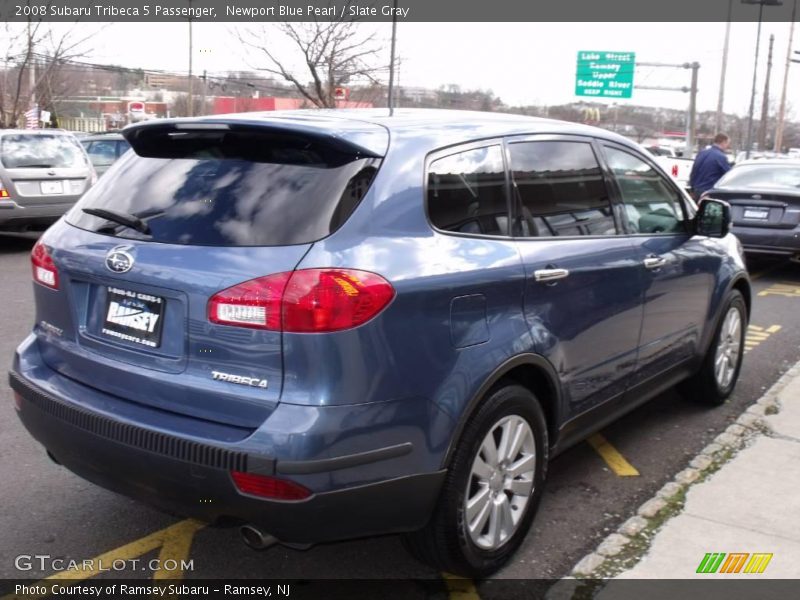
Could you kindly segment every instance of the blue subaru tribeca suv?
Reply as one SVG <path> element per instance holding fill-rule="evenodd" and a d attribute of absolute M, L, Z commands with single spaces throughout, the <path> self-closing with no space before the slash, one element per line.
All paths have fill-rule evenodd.
<path fill-rule="evenodd" d="M 299 545 L 401 531 L 415 556 L 449 572 L 482 577 L 499 568 L 522 542 L 534 517 L 551 457 L 668 387 L 683 382 L 687 393 L 710 405 L 722 403 L 737 383 L 751 294 L 740 246 L 729 232 L 729 207 L 714 199 L 696 207 L 638 146 L 617 135 L 581 125 L 516 116 L 461 112 L 401 110 L 267 113 L 152 121 L 123 130 L 132 148 L 31 251 L 37 321 L 17 351 L 10 376 L 19 418 L 54 460 L 90 481 L 176 513 L 241 525 L 245 541 L 258 548 L 275 541 Z"/>

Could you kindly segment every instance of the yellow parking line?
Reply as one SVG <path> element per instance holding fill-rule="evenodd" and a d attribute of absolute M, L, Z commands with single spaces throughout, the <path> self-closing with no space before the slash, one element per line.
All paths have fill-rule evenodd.
<path fill-rule="evenodd" d="M 161 567 L 167 559 L 175 560 L 178 567 L 186 560 L 195 533 L 207 525 L 205 523 L 191 519 L 187 519 L 91 559 L 78 561 L 79 565 L 47 577 L 32 585 L 47 587 L 48 583 L 59 581 L 71 581 L 77 583 L 111 569 L 115 562 L 131 560 L 142 556 L 160 547 L 162 548 L 159 557 Z M 183 577 L 182 569 L 167 571 L 160 569 L 154 572 L 153 579 L 179 579 Z M 48 595 L 24 595 L 25 600 L 31 600 Z M 19 596 L 13 595 L 3 596 L 0 600 L 14 600 Z"/>
<path fill-rule="evenodd" d="M 794 283 L 775 283 L 768 288 L 759 292 L 757 295 L 760 297 L 772 295 L 794 298 L 800 297 L 800 288 Z"/>
<path fill-rule="evenodd" d="M 594 448 L 616 475 L 621 476 L 639 476 L 639 472 L 600 434 L 595 434 L 587 439 L 588 443 Z"/>
<path fill-rule="evenodd" d="M 747 354 L 748 351 L 754 349 L 769 338 L 772 335 L 778 332 L 782 329 L 782 325 L 773 325 L 766 327 L 762 327 L 754 325 L 748 325 L 745 337 L 744 346 L 744 354 Z"/>
<path fill-rule="evenodd" d="M 448 595 L 450 600 L 480 600 L 480 597 L 474 584 L 473 580 L 443 572 L 442 576 L 448 590 Z"/>

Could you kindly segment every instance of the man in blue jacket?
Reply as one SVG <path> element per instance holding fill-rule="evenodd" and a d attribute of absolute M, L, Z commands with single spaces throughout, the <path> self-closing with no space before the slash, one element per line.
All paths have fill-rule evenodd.
<path fill-rule="evenodd" d="M 729 136 L 719 132 L 714 138 L 713 145 L 700 152 L 694 161 L 690 175 L 689 183 L 693 195 L 696 200 L 705 192 L 713 187 L 716 183 L 731 167 L 725 154 L 730 145 Z"/>

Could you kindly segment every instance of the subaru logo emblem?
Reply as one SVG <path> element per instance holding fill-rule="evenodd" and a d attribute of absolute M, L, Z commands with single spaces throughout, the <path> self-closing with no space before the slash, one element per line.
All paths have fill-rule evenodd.
<path fill-rule="evenodd" d="M 106 257 L 105 263 L 107 268 L 114 273 L 124 273 L 129 271 L 132 267 L 134 263 L 134 257 L 127 251 L 131 247 L 119 246 L 110 250 Z"/>

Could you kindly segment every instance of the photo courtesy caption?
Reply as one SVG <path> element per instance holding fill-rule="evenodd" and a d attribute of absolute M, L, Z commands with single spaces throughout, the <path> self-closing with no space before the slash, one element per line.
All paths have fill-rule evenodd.
<path fill-rule="evenodd" d="M 205 585 L 170 584 L 166 585 L 142 585 L 116 584 L 93 586 L 63 584 L 37 585 L 32 585 L 16 584 L 15 589 L 15 595 L 46 595 L 93 596 L 102 597 L 110 595 L 126 595 L 162 597 L 184 595 L 192 597 L 207 596 L 212 592 L 235 596 L 239 595 L 269 597 L 290 596 L 290 586 L 285 584 L 273 586 L 241 585 L 234 585 L 226 584 L 217 588 Z"/>

